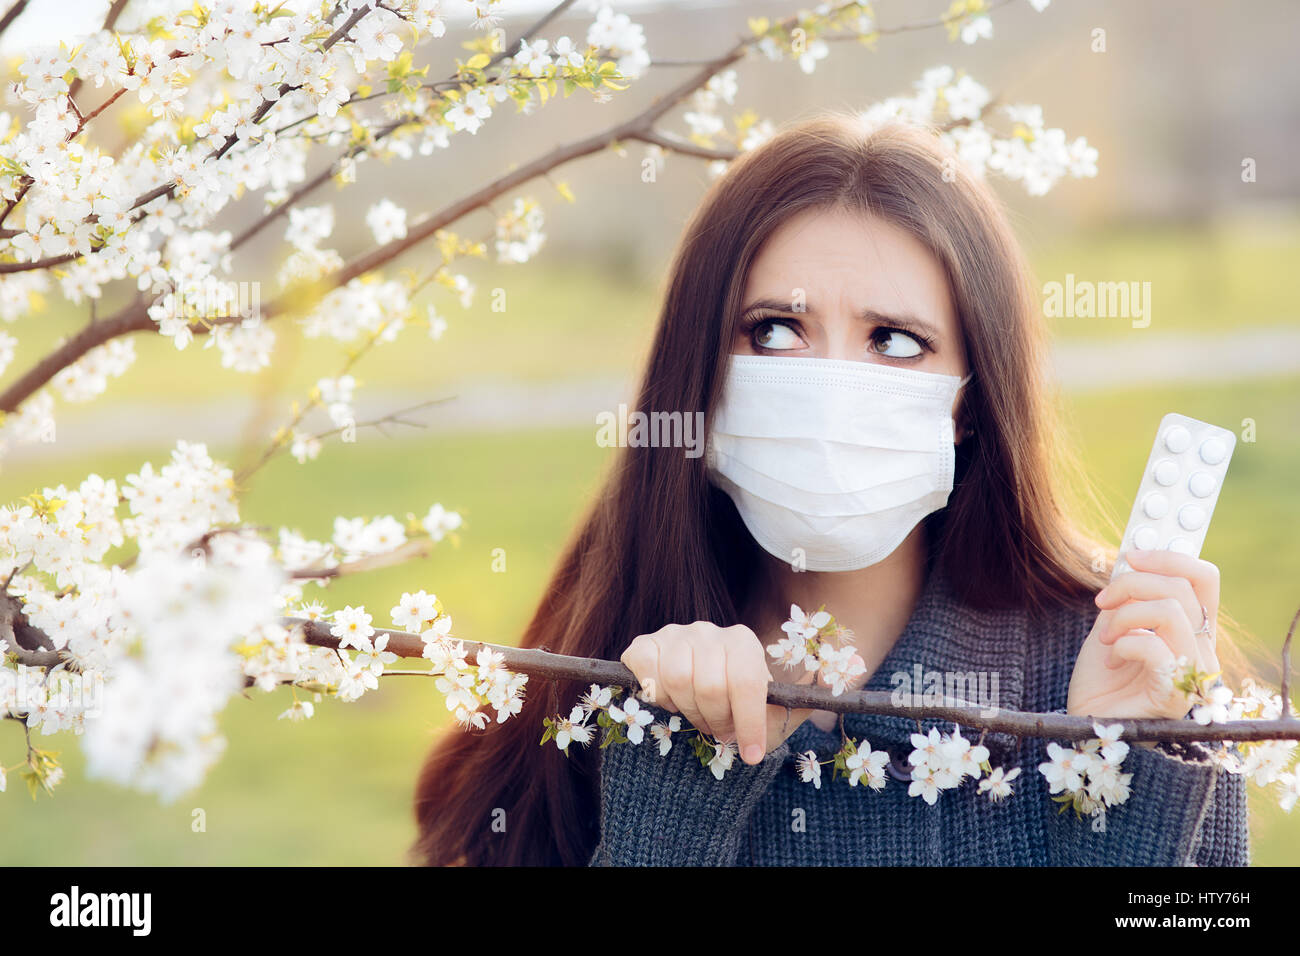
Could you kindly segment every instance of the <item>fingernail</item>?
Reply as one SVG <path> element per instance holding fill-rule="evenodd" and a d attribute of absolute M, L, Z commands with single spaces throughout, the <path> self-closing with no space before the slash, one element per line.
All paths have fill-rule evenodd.
<path fill-rule="evenodd" d="M 1099 606 L 1101 606 L 1105 600 L 1108 591 L 1108 587 L 1103 587 L 1095 597 L 1095 603 Z"/>
<path fill-rule="evenodd" d="M 748 764 L 756 764 L 761 761 L 763 755 L 761 747 L 754 745 L 746 746 L 743 757 Z"/>

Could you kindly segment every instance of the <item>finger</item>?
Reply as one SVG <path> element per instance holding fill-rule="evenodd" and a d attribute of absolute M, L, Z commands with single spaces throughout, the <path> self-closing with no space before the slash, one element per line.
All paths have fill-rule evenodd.
<path fill-rule="evenodd" d="M 1108 667 L 1117 667 L 1128 662 L 1138 662 L 1153 672 L 1161 668 L 1171 666 L 1176 657 L 1170 650 L 1168 646 L 1158 635 L 1145 632 L 1134 632 L 1120 637 L 1112 647 L 1111 657 L 1107 662 Z"/>
<path fill-rule="evenodd" d="M 1185 713 L 1188 700 L 1187 695 L 1179 690 L 1173 681 L 1177 678 L 1174 672 L 1175 660 L 1167 645 L 1157 636 L 1141 631 L 1121 638 L 1114 646 L 1115 653 L 1124 657 L 1124 663 L 1135 662 L 1139 663 L 1148 682 L 1148 693 L 1152 701 L 1163 707 L 1171 700 L 1177 698 L 1182 705 L 1179 709 Z"/>
<path fill-rule="evenodd" d="M 734 732 L 727 678 L 726 653 L 724 643 L 713 635 L 702 638 L 697 637 L 691 643 L 693 658 L 692 686 L 695 704 L 710 729 L 706 732 L 720 741 L 731 738 Z"/>
<path fill-rule="evenodd" d="M 684 717 L 699 731 L 711 734 L 708 723 L 700 712 L 694 697 L 693 672 L 693 650 L 690 642 L 671 633 L 655 640 L 659 645 L 659 669 L 661 686 L 671 697 Z"/>
<path fill-rule="evenodd" d="M 760 763 L 768 749 L 767 732 L 767 706 L 766 701 L 767 685 L 772 679 L 762 655 L 761 645 L 756 642 L 744 642 L 735 640 L 725 646 L 727 676 L 734 730 L 741 758 L 747 763 L 754 764 Z"/>
<path fill-rule="evenodd" d="M 1156 600 L 1166 598 L 1174 598 L 1180 601 L 1189 620 L 1194 621 L 1198 627 L 1202 619 L 1202 605 L 1188 578 L 1145 572 L 1128 572 L 1119 575 L 1098 593 L 1095 599 L 1097 606 L 1103 610 L 1117 608 L 1131 600 Z"/>
<path fill-rule="evenodd" d="M 1139 629 L 1148 629 L 1156 632 L 1167 646 L 1173 656 L 1185 656 L 1201 667 L 1202 657 L 1199 645 L 1192 632 L 1192 627 L 1180 602 L 1172 598 L 1147 601 L 1132 601 L 1114 610 L 1103 635 L 1099 635 L 1099 642 L 1114 644 L 1120 636 Z"/>
<path fill-rule="evenodd" d="M 657 706 L 671 713 L 679 713 L 678 709 L 670 696 L 662 685 L 659 660 L 660 648 L 658 642 L 651 638 L 647 638 L 645 655 L 647 659 L 646 680 L 639 680 L 642 690 L 648 696 L 648 702 Z"/>
<path fill-rule="evenodd" d="M 620 660 L 632 673 L 640 689 L 640 693 L 653 694 L 653 698 L 647 701 L 668 710 L 675 710 L 667 696 L 659 685 L 658 672 L 658 646 L 650 635 L 643 635 L 636 638 L 620 656 Z"/>
<path fill-rule="evenodd" d="M 1129 550 L 1124 556 L 1135 570 L 1186 578 L 1191 584 L 1199 604 L 1204 605 L 1211 621 L 1216 619 L 1220 596 L 1220 575 L 1218 567 L 1210 562 L 1177 552 L 1162 550 Z M 1199 627 L 1200 616 L 1195 619 Z"/>

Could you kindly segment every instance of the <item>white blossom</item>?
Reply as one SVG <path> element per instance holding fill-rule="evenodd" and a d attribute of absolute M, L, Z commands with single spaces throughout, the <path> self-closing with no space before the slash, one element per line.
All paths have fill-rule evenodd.
<path fill-rule="evenodd" d="M 991 38 L 993 34 L 992 21 L 988 16 L 980 15 L 972 18 L 962 26 L 960 33 L 963 43 L 973 44 L 980 38 Z"/>
<path fill-rule="evenodd" d="M 885 767 L 891 761 L 888 751 L 873 751 L 867 742 L 863 741 L 856 751 L 845 759 L 845 765 L 849 772 L 849 784 L 854 787 L 861 781 L 873 789 L 878 790 L 883 788 L 887 782 Z"/>
<path fill-rule="evenodd" d="M 335 611 L 330 631 L 331 635 L 340 639 L 339 644 L 340 648 L 351 646 L 363 651 L 371 651 L 373 647 L 370 638 L 376 631 L 371 625 L 372 617 L 361 608 L 355 608 L 349 605 L 341 610 Z"/>
<path fill-rule="evenodd" d="M 566 751 L 570 742 L 575 741 L 584 745 L 592 739 L 594 730 L 585 724 L 587 714 L 581 706 L 575 706 L 568 718 L 558 721 L 560 728 L 555 736 L 557 745 L 560 750 Z"/>
<path fill-rule="evenodd" d="M 718 741 L 713 743 L 714 749 L 714 754 L 707 765 L 717 780 L 721 780 L 725 772 L 731 768 L 737 755 L 736 745 L 734 741 Z"/>
<path fill-rule="evenodd" d="M 798 62 L 801 69 L 806 75 L 814 72 L 817 62 L 829 55 L 829 45 L 822 39 L 812 39 L 807 45 L 803 53 L 799 55 Z"/>
<path fill-rule="evenodd" d="M 1011 781 L 1022 772 L 1018 767 L 1004 773 L 1004 767 L 996 767 L 990 774 L 979 782 L 978 792 L 989 794 L 990 800 L 996 802 L 1012 794 Z"/>
<path fill-rule="evenodd" d="M 630 696 L 623 702 L 621 707 L 617 705 L 611 705 L 607 712 L 610 718 L 616 722 L 626 724 L 628 728 L 627 733 L 628 740 L 633 744 L 640 744 L 644 738 L 644 727 L 653 721 L 653 716 L 649 711 L 642 709 L 635 697 Z"/>
<path fill-rule="evenodd" d="M 821 767 L 814 750 L 809 750 L 799 755 L 796 766 L 803 783 L 811 782 L 817 790 L 821 788 Z"/>
<path fill-rule="evenodd" d="M 672 715 L 667 723 L 656 721 L 651 727 L 651 733 L 658 740 L 661 756 L 667 754 L 672 746 L 672 734 L 681 730 L 681 721 L 679 715 Z"/>
<path fill-rule="evenodd" d="M 370 207 L 366 215 L 367 224 L 378 243 L 384 244 L 396 239 L 404 238 L 407 234 L 406 211 L 386 198 Z"/>

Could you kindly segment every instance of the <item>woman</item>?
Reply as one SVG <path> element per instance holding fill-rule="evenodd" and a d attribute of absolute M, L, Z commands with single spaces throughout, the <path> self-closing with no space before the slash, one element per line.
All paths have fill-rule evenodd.
<path fill-rule="evenodd" d="M 1184 716 L 1187 701 L 1161 692 L 1154 671 L 1180 653 L 1218 672 L 1214 633 L 1194 633 L 1219 610 L 1215 567 L 1182 555 L 1152 551 L 1109 587 L 1107 557 L 1068 517 L 1054 453 L 1062 445 L 1042 380 L 1043 332 L 1026 263 L 992 190 L 953 160 L 932 131 L 892 124 L 870 130 L 854 115 L 827 114 L 788 129 L 738 159 L 708 191 L 678 249 L 639 397 L 639 410 L 705 412 L 711 442 L 705 457 L 669 447 L 626 448 L 565 553 L 521 644 L 573 655 L 621 660 L 634 672 L 660 721 L 676 713 L 705 733 L 737 741 L 743 758 L 716 780 L 681 739 L 662 757 L 656 744 L 539 748 L 542 717 L 568 711 L 587 688 L 561 683 L 531 695 L 518 717 L 481 735 L 450 733 L 431 752 L 418 783 L 416 860 L 432 865 L 741 864 L 1245 864 L 1249 858 L 1244 779 L 1223 772 L 1201 751 L 1133 746 L 1121 769 L 1133 773 L 1129 800 L 1108 811 L 1105 831 L 1058 809 L 1037 766 L 1047 759 L 1044 740 L 986 736 L 994 765 L 1021 766 L 1015 795 L 996 804 L 969 783 L 927 804 L 898 779 L 867 794 L 840 779 L 814 789 L 792 767 L 798 753 L 828 761 L 842 740 L 833 716 L 766 705 L 767 680 L 792 680 L 763 649 L 777 641 L 791 604 L 828 610 L 853 631 L 863 673 L 852 685 L 893 690 L 899 673 L 996 674 L 997 707 L 1107 717 Z M 913 717 L 846 715 L 843 732 L 893 756 L 897 777 L 904 778 Z"/>

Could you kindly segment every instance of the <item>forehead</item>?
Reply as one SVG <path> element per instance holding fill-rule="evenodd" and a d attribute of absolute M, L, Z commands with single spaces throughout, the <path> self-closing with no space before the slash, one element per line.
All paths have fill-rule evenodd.
<path fill-rule="evenodd" d="M 795 289 L 803 289 L 811 312 L 835 310 L 842 306 L 854 311 L 870 308 L 882 312 L 905 311 L 927 318 L 942 328 L 955 332 L 956 320 L 947 278 L 941 263 L 922 242 L 898 226 L 862 212 L 833 208 L 804 210 L 783 223 L 765 240 L 748 273 L 742 306 L 759 297 L 790 298 Z"/>

